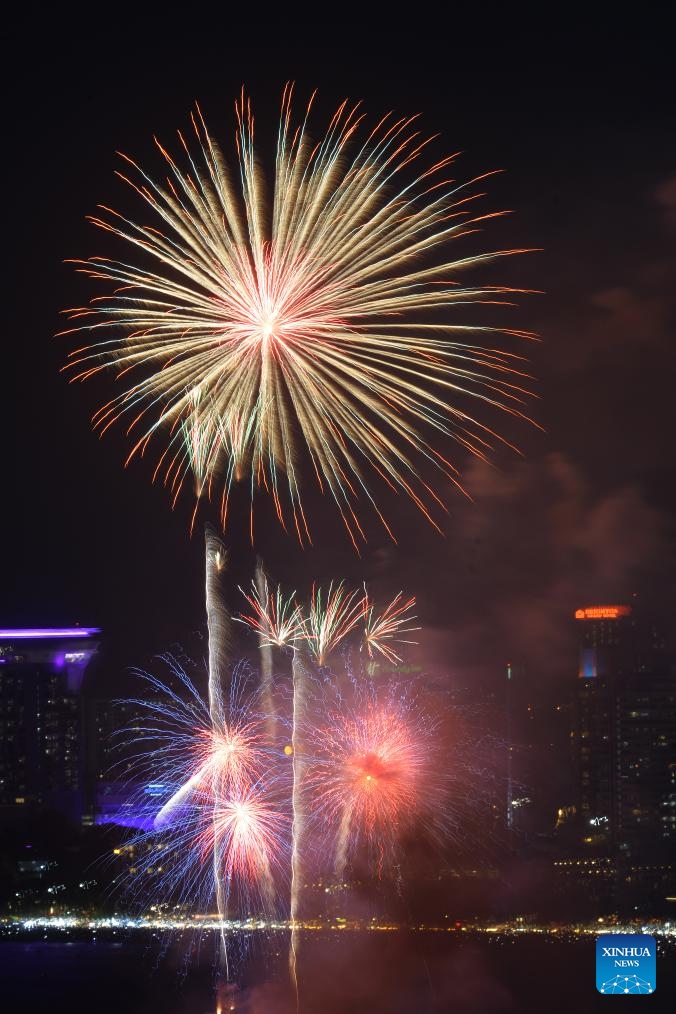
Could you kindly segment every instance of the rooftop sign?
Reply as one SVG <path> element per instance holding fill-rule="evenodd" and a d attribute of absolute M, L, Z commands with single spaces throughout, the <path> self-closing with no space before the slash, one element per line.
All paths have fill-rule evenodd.
<path fill-rule="evenodd" d="M 609 619 L 613 620 L 631 615 L 631 607 L 624 605 L 617 605 L 613 606 L 597 606 L 578 609 L 575 613 L 575 618 L 579 620 L 590 620 Z"/>

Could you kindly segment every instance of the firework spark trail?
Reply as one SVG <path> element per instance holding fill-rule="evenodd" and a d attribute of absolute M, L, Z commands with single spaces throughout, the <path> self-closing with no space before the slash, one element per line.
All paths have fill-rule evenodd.
<path fill-rule="evenodd" d="M 129 458 L 144 452 L 162 429 L 167 437 L 155 471 L 177 496 L 192 467 L 198 493 L 212 494 L 212 478 L 219 477 L 224 524 L 231 484 L 249 473 L 252 487 L 271 494 L 281 524 L 289 518 L 301 544 L 311 540 L 301 498 L 301 465 L 314 472 L 320 490 L 333 498 L 356 549 L 365 535 L 358 513 L 366 502 L 391 533 L 373 484 L 407 495 L 435 526 L 432 510 L 445 509 L 438 491 L 423 478 L 425 463 L 458 486 L 458 472 L 430 440 L 442 436 L 483 459 L 503 437 L 478 416 L 495 411 L 521 417 L 528 394 L 521 356 L 493 346 L 489 334 L 533 337 L 517 330 L 448 322 L 448 312 L 475 303 L 501 303 L 516 290 L 500 285 L 461 285 L 462 272 L 521 250 L 501 250 L 449 260 L 445 247 L 500 213 L 479 213 L 473 208 L 483 176 L 464 184 L 447 177 L 452 158 L 427 162 L 428 143 L 412 119 L 387 114 L 370 130 L 358 105 L 341 104 L 319 144 L 309 140 L 305 118 L 297 122 L 292 113 L 292 86 L 284 89 L 273 180 L 268 193 L 254 141 L 253 116 L 244 94 L 236 105 L 238 166 L 231 172 L 197 109 L 192 117 L 193 145 L 179 132 L 179 159 L 157 142 L 168 176 L 160 185 L 129 157 L 120 176 L 152 214 L 153 224 L 141 224 L 103 205 L 92 223 L 128 245 L 128 259 L 97 257 L 73 263 L 110 293 L 69 312 L 74 325 L 67 333 L 90 331 L 95 341 L 69 356 L 74 380 L 83 380 L 112 365 L 128 385 L 97 412 L 93 423 L 102 433 L 123 417 L 133 442 Z"/>
<path fill-rule="evenodd" d="M 195 494 L 198 499 L 202 494 L 205 484 L 208 480 L 220 449 L 222 437 L 218 424 L 218 417 L 202 405 L 202 391 L 198 385 L 191 393 L 191 408 L 187 418 L 182 421 L 181 428 L 188 458 L 195 482 Z"/>
<path fill-rule="evenodd" d="M 409 625 L 416 619 L 412 612 L 415 605 L 415 597 L 404 598 L 402 591 L 379 613 L 364 587 L 363 594 L 355 590 L 350 591 L 342 581 L 335 586 L 332 582 L 326 591 L 314 585 L 309 608 L 305 613 L 297 601 L 295 591 L 286 596 L 279 585 L 271 592 L 260 562 L 250 593 L 239 589 L 251 609 L 251 613 L 241 614 L 234 619 L 248 626 L 257 633 L 263 659 L 263 674 L 271 664 L 271 656 L 263 649 L 290 645 L 300 638 L 307 642 L 315 659 L 321 666 L 346 638 L 358 630 L 362 632 L 364 646 L 370 658 L 380 655 L 393 664 L 401 662 L 401 658 L 391 645 L 396 643 L 409 644 L 417 643 L 401 636 L 422 628 Z"/>

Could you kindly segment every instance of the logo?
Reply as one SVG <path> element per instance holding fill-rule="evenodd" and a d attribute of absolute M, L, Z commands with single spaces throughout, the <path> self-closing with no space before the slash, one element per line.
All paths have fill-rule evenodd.
<path fill-rule="evenodd" d="M 603 934 L 597 937 L 596 948 L 596 986 L 599 993 L 624 995 L 631 994 L 645 994 L 654 993 L 656 986 L 656 944 L 653 936 L 642 934 Z"/>

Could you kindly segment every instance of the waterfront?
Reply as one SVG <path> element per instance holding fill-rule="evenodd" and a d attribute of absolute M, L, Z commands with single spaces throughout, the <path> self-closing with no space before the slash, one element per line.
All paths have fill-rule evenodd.
<path fill-rule="evenodd" d="M 400 929 L 394 932 L 320 931 L 303 935 L 300 965 L 301 1013 L 320 1014 L 440 1014 L 451 1009 L 462 1014 L 494 1014 L 548 1010 L 548 1014 L 597 1012 L 602 1001 L 594 982 L 595 945 L 593 935 L 494 932 L 436 933 Z M 216 1011 L 212 937 L 181 933 L 115 931 L 121 938 L 75 939 L 32 939 L 5 938 L 0 945 L 0 962 L 5 1010 L 62 1014 L 95 1011 L 99 1014 L 204 1014 Z M 230 1009 L 251 1014 L 290 1014 L 296 1004 L 286 983 L 287 933 L 283 931 L 270 934 L 241 934 L 238 986 L 222 1003 L 223 1014 Z M 657 989 L 650 1002 L 652 1012 L 671 1010 L 676 986 L 676 951 L 672 936 L 658 938 Z"/>

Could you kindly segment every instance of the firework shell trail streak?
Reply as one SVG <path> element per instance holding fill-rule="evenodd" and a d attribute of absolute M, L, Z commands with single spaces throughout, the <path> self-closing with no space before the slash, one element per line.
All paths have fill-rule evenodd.
<path fill-rule="evenodd" d="M 304 872 L 304 835 L 306 822 L 304 777 L 307 760 L 303 747 L 301 731 L 303 727 L 307 707 L 308 681 L 310 673 L 309 655 L 306 646 L 301 642 L 296 642 L 293 657 L 293 724 L 292 733 L 293 769 L 292 812 L 291 896 L 290 901 L 291 933 L 289 960 L 290 972 L 295 987 L 299 1010 L 300 1000 L 298 982 L 299 923 L 301 916 L 301 907 Z"/>
<path fill-rule="evenodd" d="M 348 856 L 349 838 L 353 816 L 352 807 L 348 804 L 344 808 L 339 827 L 336 844 L 336 853 L 334 871 L 336 878 L 342 880 L 344 876 Z"/>
<path fill-rule="evenodd" d="M 267 730 L 271 742 L 275 742 L 276 734 L 276 720 L 272 681 L 272 646 L 260 632 L 259 637 L 260 671 L 261 697 L 262 708 L 267 718 Z M 255 577 L 256 590 L 260 600 L 264 601 L 267 594 L 267 581 L 263 561 L 259 558 L 257 562 Z"/>
<path fill-rule="evenodd" d="M 212 727 L 215 732 L 221 732 L 226 725 L 222 680 L 226 665 L 229 636 L 229 619 L 222 599 L 221 588 L 221 576 L 227 564 L 227 553 L 222 541 L 211 527 L 207 526 L 205 530 L 205 593 L 208 633 L 208 681 L 209 711 Z M 224 922 L 227 916 L 226 907 L 227 894 L 223 880 L 223 865 L 222 844 L 218 830 L 217 815 L 222 805 L 221 795 L 223 788 L 220 772 L 215 768 L 212 777 L 213 784 L 214 816 L 213 860 L 216 900 L 221 928 L 220 960 L 223 972 L 228 976 L 228 964 Z"/>

